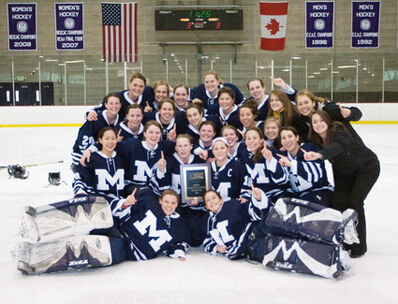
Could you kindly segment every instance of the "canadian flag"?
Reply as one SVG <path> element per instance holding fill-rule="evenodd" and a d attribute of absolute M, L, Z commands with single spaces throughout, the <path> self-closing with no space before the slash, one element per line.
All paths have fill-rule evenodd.
<path fill-rule="evenodd" d="M 282 50 L 284 49 L 286 33 L 288 2 L 284 1 L 282 2 L 260 2 L 261 28 L 261 49 L 266 50 Z"/>

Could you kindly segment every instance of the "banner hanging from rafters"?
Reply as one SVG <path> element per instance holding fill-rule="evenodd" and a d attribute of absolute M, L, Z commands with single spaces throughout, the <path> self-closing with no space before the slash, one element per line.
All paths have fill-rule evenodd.
<path fill-rule="evenodd" d="M 102 3 L 102 22 L 103 44 L 103 59 L 107 62 L 137 62 L 137 2 L 132 3 Z"/>
<path fill-rule="evenodd" d="M 334 1 L 322 1 L 316 2 L 310 1 L 306 1 L 306 48 L 333 48 L 334 44 Z"/>
<path fill-rule="evenodd" d="M 287 0 L 282 2 L 260 2 L 261 28 L 261 49 L 266 50 L 283 50 L 285 45 L 286 32 L 287 20 L 288 4 Z"/>

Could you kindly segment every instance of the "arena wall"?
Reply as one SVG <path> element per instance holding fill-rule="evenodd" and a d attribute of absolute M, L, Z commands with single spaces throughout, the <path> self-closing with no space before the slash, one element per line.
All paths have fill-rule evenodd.
<path fill-rule="evenodd" d="M 37 127 L 60 126 L 79 126 L 84 123 L 85 116 L 85 112 L 93 106 L 23 106 L 17 106 L 15 107 L 0 107 L 0 127 Z M 360 103 L 356 104 L 344 104 L 347 106 L 355 106 L 360 108 L 363 114 L 363 116 L 360 123 L 398 123 L 398 104 L 394 104 L 388 103 L 384 104 L 376 103 Z"/>

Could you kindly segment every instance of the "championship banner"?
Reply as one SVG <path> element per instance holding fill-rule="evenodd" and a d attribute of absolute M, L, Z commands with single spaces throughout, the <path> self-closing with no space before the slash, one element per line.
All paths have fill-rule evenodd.
<path fill-rule="evenodd" d="M 306 48 L 333 48 L 334 44 L 333 34 L 334 30 L 334 2 L 329 1 L 325 2 L 312 2 L 306 1 Z"/>
<path fill-rule="evenodd" d="M 288 1 L 284 1 L 282 2 L 260 2 L 261 34 L 261 43 L 260 48 L 264 50 L 283 50 L 285 45 L 286 29 L 287 23 Z"/>
<path fill-rule="evenodd" d="M 36 3 L 23 4 L 19 3 L 7 3 L 8 27 L 8 41 L 9 39 L 8 48 L 9 51 L 26 50 L 37 50 L 37 40 L 36 17 Z"/>
<path fill-rule="evenodd" d="M 352 1 L 352 37 L 351 48 L 379 48 L 379 31 L 380 9 L 380 1 L 366 2 L 362 2 Z"/>
<path fill-rule="evenodd" d="M 83 15 L 83 3 L 55 3 L 55 24 L 56 28 L 55 32 L 56 34 L 56 50 L 84 50 L 84 46 Z"/>
<path fill-rule="evenodd" d="M 102 22 L 103 44 L 103 59 L 107 62 L 137 62 L 137 2 L 133 3 L 102 3 Z"/>

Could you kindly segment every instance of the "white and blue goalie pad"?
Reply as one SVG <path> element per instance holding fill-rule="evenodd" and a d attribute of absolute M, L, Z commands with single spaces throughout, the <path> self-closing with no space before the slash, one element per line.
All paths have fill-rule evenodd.
<path fill-rule="evenodd" d="M 14 251 L 14 255 L 18 269 L 25 274 L 37 274 L 85 268 L 107 266 L 112 264 L 112 258 L 110 242 L 108 237 L 95 235 L 82 235 L 80 236 L 72 236 L 45 243 L 41 242 L 32 243 L 24 241 L 18 243 Z"/>
<path fill-rule="evenodd" d="M 314 203 L 308 201 L 292 198 L 282 198 L 277 200 L 274 207 L 270 209 L 269 213 L 265 221 L 265 225 L 285 234 L 294 237 L 304 238 L 308 240 L 332 244 L 340 244 L 343 242 L 348 244 L 359 243 L 359 241 L 355 227 L 357 222 L 357 212 L 349 208 L 343 212 Z"/>
<path fill-rule="evenodd" d="M 103 197 L 95 196 L 84 196 L 41 206 L 36 208 L 29 206 L 24 207 L 24 211 L 20 227 L 19 233 L 22 238 L 31 242 L 47 242 L 61 238 L 74 235 L 84 235 L 95 229 L 103 229 L 113 227 L 113 220 L 111 211 L 108 203 Z"/>
<path fill-rule="evenodd" d="M 278 270 L 315 275 L 327 278 L 340 278 L 346 271 L 350 269 L 350 259 L 348 253 L 343 249 L 341 245 L 337 245 L 313 242 L 302 239 L 296 239 L 284 236 L 274 236 L 269 234 L 261 239 L 250 242 L 248 248 L 249 257 L 253 260 L 260 262 L 264 265 Z"/>

